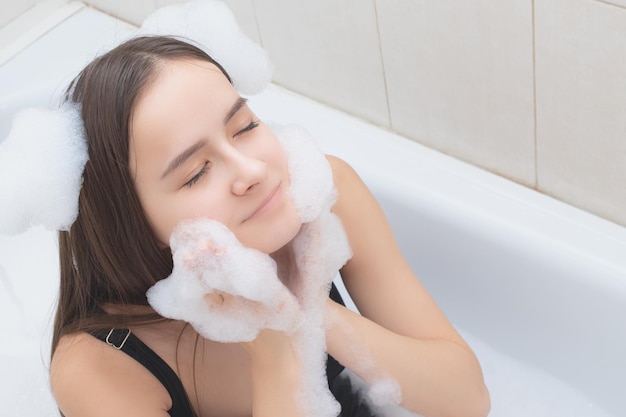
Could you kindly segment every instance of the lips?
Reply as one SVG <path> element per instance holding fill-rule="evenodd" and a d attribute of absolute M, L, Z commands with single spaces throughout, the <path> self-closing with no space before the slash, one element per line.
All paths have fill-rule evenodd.
<path fill-rule="evenodd" d="M 259 205 L 254 211 L 246 220 L 246 221 L 254 218 L 259 217 L 268 212 L 272 210 L 280 200 L 281 196 L 280 188 L 280 184 L 271 191 L 268 195 Z"/>

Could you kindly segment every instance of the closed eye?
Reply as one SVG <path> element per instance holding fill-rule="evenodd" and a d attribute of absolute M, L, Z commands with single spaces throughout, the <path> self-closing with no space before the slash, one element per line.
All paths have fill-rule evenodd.
<path fill-rule="evenodd" d="M 204 175 L 208 170 L 209 166 L 209 162 L 205 162 L 200 171 L 184 184 L 184 186 L 189 188 L 196 184 Z"/>
<path fill-rule="evenodd" d="M 236 133 L 235 133 L 234 137 L 236 137 L 249 131 L 250 131 L 259 126 L 259 121 L 257 120 L 253 120 L 245 127 L 241 130 Z"/>

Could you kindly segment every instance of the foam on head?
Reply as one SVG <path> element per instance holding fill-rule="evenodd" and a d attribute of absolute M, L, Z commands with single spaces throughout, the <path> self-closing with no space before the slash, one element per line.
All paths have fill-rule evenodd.
<path fill-rule="evenodd" d="M 68 105 L 56 111 L 31 108 L 20 111 L 14 118 L 12 127 L 7 138 L 0 145 L 0 195 L 4 199 L 0 204 L 0 231 L 11 234 L 23 232 L 32 226 L 41 224 L 51 230 L 68 230 L 78 215 L 78 198 L 82 181 L 82 172 L 88 156 L 82 125 L 78 108 Z"/>
<path fill-rule="evenodd" d="M 255 94 L 263 90 L 271 82 L 272 72 L 272 66 L 265 51 L 257 44 L 248 38 L 240 29 L 232 13 L 224 3 L 214 0 L 197 0 L 190 2 L 163 7 L 157 10 L 145 19 L 138 33 L 140 35 L 159 35 L 179 37 L 183 40 L 190 40 L 206 52 L 222 66 L 230 76 L 236 89 L 244 94 Z"/>

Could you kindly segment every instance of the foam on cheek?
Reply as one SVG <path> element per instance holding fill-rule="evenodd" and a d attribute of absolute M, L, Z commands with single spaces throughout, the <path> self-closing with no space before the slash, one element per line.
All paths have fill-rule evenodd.
<path fill-rule="evenodd" d="M 0 205 L 0 230 L 6 233 L 20 233 L 32 226 L 40 224 L 51 230 L 68 230 L 78 215 L 78 198 L 82 181 L 82 171 L 88 158 L 78 108 L 68 106 L 56 111 L 32 108 L 23 110 L 15 116 L 12 128 L 8 136 L 0 146 L 0 195 L 11 198 L 11 205 L 6 201 Z"/>
<path fill-rule="evenodd" d="M 221 342 L 237 342 L 254 340 L 261 329 L 266 328 L 291 332 L 296 326 L 299 307 L 295 298 L 279 279 L 276 273 L 276 265 L 270 257 L 257 250 L 242 246 L 230 230 L 217 221 L 206 219 L 183 222 L 175 229 L 170 242 L 173 255 L 174 267 L 172 274 L 152 287 L 147 294 L 149 303 L 163 316 L 190 322 L 202 337 Z M 229 298 L 222 304 L 209 302 L 208 294 L 222 294 Z"/>
<path fill-rule="evenodd" d="M 330 210 L 336 199 L 336 191 L 334 187 L 332 171 L 328 162 L 315 140 L 302 128 L 293 125 L 285 126 L 274 123 L 268 123 L 268 125 L 280 142 L 287 158 L 291 182 L 291 196 L 297 211 L 303 223 L 310 222 L 319 217 L 322 212 Z"/>

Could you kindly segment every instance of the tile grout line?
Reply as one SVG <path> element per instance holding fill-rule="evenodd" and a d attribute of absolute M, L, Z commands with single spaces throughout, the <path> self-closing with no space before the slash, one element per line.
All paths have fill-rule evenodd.
<path fill-rule="evenodd" d="M 531 15 L 532 37 L 532 72 L 533 106 L 533 128 L 534 150 L 534 188 L 539 191 L 538 144 L 538 131 L 537 124 L 538 126 L 537 107 L 537 85 L 536 62 L 536 30 L 535 19 L 536 15 L 535 6 L 535 0 L 531 0 Z"/>
<path fill-rule="evenodd" d="M 383 76 L 383 81 L 385 93 L 386 100 L 386 104 L 388 120 L 388 128 L 393 130 L 393 126 L 390 101 L 390 97 L 388 87 L 384 56 L 383 51 L 381 37 L 379 18 L 377 4 L 377 0 L 372 0 L 374 8 L 376 26 L 376 30 L 379 52 L 380 53 L 381 65 Z"/>

